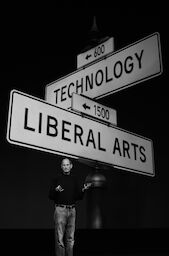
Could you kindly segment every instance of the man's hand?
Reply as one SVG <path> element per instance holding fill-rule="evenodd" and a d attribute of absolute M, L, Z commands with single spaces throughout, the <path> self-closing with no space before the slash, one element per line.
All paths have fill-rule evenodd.
<path fill-rule="evenodd" d="M 59 192 L 61 192 L 65 190 L 59 185 L 54 189 Z"/>
<path fill-rule="evenodd" d="M 82 189 L 83 192 L 91 187 L 92 183 L 85 183 L 83 188 Z"/>

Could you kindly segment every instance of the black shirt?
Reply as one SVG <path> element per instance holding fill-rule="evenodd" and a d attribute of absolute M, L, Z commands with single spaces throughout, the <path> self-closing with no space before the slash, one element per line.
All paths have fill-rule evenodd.
<path fill-rule="evenodd" d="M 61 204 L 70 205 L 75 204 L 75 202 L 82 199 L 83 197 L 82 187 L 80 186 L 78 181 L 77 178 L 70 173 L 69 175 L 63 174 L 59 175 L 54 179 L 49 191 L 49 198 L 55 202 L 55 204 Z M 55 189 L 59 184 L 64 190 L 61 192 L 55 190 Z"/>

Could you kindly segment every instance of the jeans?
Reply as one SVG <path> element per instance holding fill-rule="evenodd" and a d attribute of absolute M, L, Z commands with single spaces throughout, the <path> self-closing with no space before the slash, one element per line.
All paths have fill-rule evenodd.
<path fill-rule="evenodd" d="M 73 256 L 74 236 L 75 231 L 75 227 L 76 209 L 74 208 L 70 209 L 65 207 L 55 206 L 54 218 L 55 226 L 55 248 L 56 256 Z"/>

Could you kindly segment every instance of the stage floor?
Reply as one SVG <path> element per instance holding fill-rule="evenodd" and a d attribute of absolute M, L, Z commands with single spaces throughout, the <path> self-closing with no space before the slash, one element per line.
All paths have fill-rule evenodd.
<path fill-rule="evenodd" d="M 169 256 L 169 242 L 168 244 L 169 230 L 167 229 L 141 229 L 137 230 L 76 230 L 75 237 L 74 256 L 142 256 Z M 0 255 L 4 255 L 6 256 L 11 255 L 24 256 L 28 255 L 45 256 L 55 256 L 54 249 L 54 230 L 10 230 L 6 229 L 4 230 L 0 230 Z"/>

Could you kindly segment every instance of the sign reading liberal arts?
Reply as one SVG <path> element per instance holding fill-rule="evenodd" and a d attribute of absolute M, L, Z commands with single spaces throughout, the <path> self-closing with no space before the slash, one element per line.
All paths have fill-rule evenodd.
<path fill-rule="evenodd" d="M 159 34 L 155 33 L 125 48 L 110 54 L 98 61 L 91 65 L 89 65 L 85 68 L 80 69 L 56 81 L 51 83 L 46 86 L 45 97 L 48 102 L 53 104 L 57 104 L 62 107 L 67 108 L 71 107 L 71 101 L 72 93 L 82 94 L 91 98 L 97 98 L 105 96 L 114 92 L 125 88 L 125 87 L 133 85 L 144 80 L 149 79 L 162 73 L 161 51 L 160 49 Z"/>
<path fill-rule="evenodd" d="M 143 137 L 112 126 L 108 126 L 86 118 L 67 110 L 56 107 L 36 98 L 17 91 L 12 91 L 11 95 L 9 113 L 7 139 L 11 143 L 27 147 L 58 154 L 94 160 L 113 165 L 123 169 L 148 175 L 153 176 L 154 174 L 153 154 L 152 141 Z"/>

